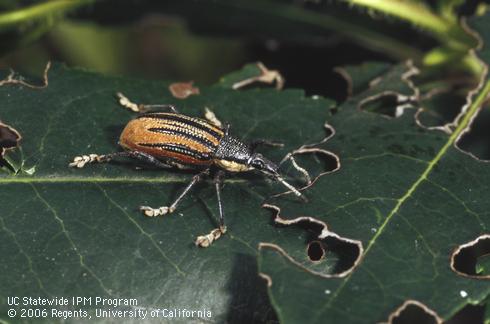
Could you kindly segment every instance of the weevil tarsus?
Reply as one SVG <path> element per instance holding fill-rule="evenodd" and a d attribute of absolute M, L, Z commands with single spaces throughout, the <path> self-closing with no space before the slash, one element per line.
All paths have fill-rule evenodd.
<path fill-rule="evenodd" d="M 220 238 L 222 235 L 226 233 L 226 227 L 220 228 L 222 227 L 215 229 L 214 229 L 208 234 L 206 235 L 198 236 L 195 241 L 195 245 L 198 246 L 205 248 L 210 246 L 213 242 Z"/>
<path fill-rule="evenodd" d="M 125 95 L 118 91 L 117 95 L 120 105 L 134 112 L 143 113 L 166 110 L 175 113 L 179 113 L 175 106 L 168 104 L 137 104 L 128 99 Z"/>

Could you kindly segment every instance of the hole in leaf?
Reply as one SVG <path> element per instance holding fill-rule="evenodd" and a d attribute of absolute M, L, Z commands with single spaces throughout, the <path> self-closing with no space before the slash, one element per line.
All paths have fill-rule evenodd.
<path fill-rule="evenodd" d="M 0 166 L 6 166 L 14 172 L 14 167 L 4 159 L 4 155 L 7 150 L 12 149 L 17 147 L 21 137 L 18 131 L 7 125 L 0 122 Z"/>
<path fill-rule="evenodd" d="M 396 95 L 390 94 L 389 95 L 385 95 L 371 99 L 369 99 L 361 104 L 360 107 L 361 110 L 374 113 L 385 115 L 391 117 L 397 117 L 397 106 L 399 106 L 398 100 Z"/>
<path fill-rule="evenodd" d="M 414 323 L 423 324 L 434 324 L 438 322 L 434 317 L 418 306 L 414 305 L 409 305 L 401 312 L 399 316 L 394 318 L 392 322 L 394 324 L 410 324 Z"/>
<path fill-rule="evenodd" d="M 318 241 L 313 241 L 308 244 L 307 253 L 310 260 L 310 261 L 314 262 L 318 262 L 322 260 L 325 256 L 325 250 L 322 245 L 322 243 Z"/>
<path fill-rule="evenodd" d="M 395 324 L 410 324 L 414 323 L 421 324 L 437 324 L 442 323 L 442 319 L 432 310 L 423 304 L 415 300 L 409 300 L 404 303 L 394 312 L 390 315 L 388 323 Z"/>
<path fill-rule="evenodd" d="M 328 237 L 323 240 L 325 248 L 329 251 L 329 256 L 331 252 L 331 254 L 335 256 L 337 260 L 333 269 L 332 273 L 342 273 L 354 267 L 359 258 L 361 252 L 358 245 L 346 241 L 340 240 L 334 237 Z"/>
<path fill-rule="evenodd" d="M 20 136 L 18 132 L 6 125 L 0 123 L 0 147 L 2 148 L 2 152 L 4 151 L 3 150 L 16 147 L 19 139 L 20 139 Z"/>
<path fill-rule="evenodd" d="M 306 257 L 303 255 L 298 255 L 292 252 L 291 256 L 299 261 L 304 260 L 302 263 L 308 269 L 331 275 L 341 274 L 353 268 L 358 260 L 361 253 L 358 245 L 348 240 L 333 236 L 328 236 L 322 239 L 317 238 L 324 228 L 320 224 L 308 221 L 305 219 L 296 223 L 299 227 L 305 230 L 308 234 L 306 239 L 308 243 Z M 328 259 L 324 258 L 327 250 L 329 254 Z"/>
<path fill-rule="evenodd" d="M 297 186 L 305 185 L 309 185 L 324 173 L 335 171 L 340 168 L 339 158 L 334 154 L 324 150 L 313 148 L 303 148 L 292 152 L 286 160 L 284 160 L 285 164 L 287 163 L 288 167 L 286 173 L 291 175 L 295 179 L 303 179 L 297 182 L 293 184 Z"/>
<path fill-rule="evenodd" d="M 273 205 L 265 204 L 262 206 L 276 211 L 274 222 L 276 226 L 286 227 L 288 249 L 284 253 L 292 262 L 310 272 L 326 278 L 335 277 L 342 277 L 346 275 L 356 267 L 359 262 L 363 249 L 362 242 L 342 237 L 328 230 L 327 224 L 317 219 L 308 216 L 304 216 L 291 219 L 285 219 L 280 216 L 280 209 Z M 282 242 L 276 241 L 280 246 Z M 325 257 L 328 250 L 328 258 Z M 279 250 L 279 246 L 274 244 Z M 297 240 L 293 239 L 294 236 Z"/>
<path fill-rule="evenodd" d="M 475 156 L 480 159 L 486 160 L 490 160 L 490 110 L 487 104 L 487 106 L 480 108 L 482 109 L 479 113 L 477 117 L 473 122 L 470 130 L 461 137 L 457 144 L 459 148 L 474 155 Z"/>
<path fill-rule="evenodd" d="M 485 305 L 476 305 L 468 304 L 454 315 L 454 316 L 444 323 L 447 324 L 460 324 L 473 323 L 477 324 L 479 323 L 484 324 Z"/>
<path fill-rule="evenodd" d="M 459 113 L 466 102 L 466 94 L 468 90 L 465 91 L 464 95 L 456 89 L 452 91 L 441 93 L 424 100 L 421 103 L 423 110 L 417 117 L 421 124 L 427 127 L 433 127 L 442 126 L 453 121 Z"/>
<path fill-rule="evenodd" d="M 463 245 L 462 245 L 456 249 L 452 256 L 451 265 L 452 269 L 460 274 L 480 278 L 490 278 L 490 235 L 484 235 L 471 242 Z"/>

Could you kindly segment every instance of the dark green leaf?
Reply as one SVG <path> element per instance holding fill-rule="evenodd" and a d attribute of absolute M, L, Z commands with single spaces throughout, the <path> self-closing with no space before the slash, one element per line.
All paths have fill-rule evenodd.
<path fill-rule="evenodd" d="M 377 114 L 357 111 L 358 105 L 377 93 L 400 87 L 393 79 L 382 79 L 376 85 L 343 104 L 329 121 L 336 130 L 335 136 L 325 146 L 340 157 L 341 169 L 337 172 L 321 177 L 307 192 L 312 199 L 309 204 L 299 206 L 283 201 L 274 202 L 281 208 L 281 218 L 290 219 L 305 215 L 327 223 L 330 231 L 347 238 L 361 240 L 364 247 L 360 263 L 348 274 L 342 277 L 326 279 L 314 274 L 291 262 L 285 255 L 295 253 L 289 250 L 289 245 L 263 245 L 259 260 L 260 271 L 271 279 L 270 297 L 282 323 L 372 323 L 384 321 L 408 300 L 416 300 L 437 313 L 442 319 L 447 320 L 466 305 L 485 302 L 490 292 L 488 277 L 468 277 L 451 270 L 450 259 L 455 248 L 472 241 L 489 230 L 490 167 L 488 162 L 478 160 L 455 147 L 455 143 L 471 122 L 490 91 L 490 82 L 483 83 L 479 93 L 473 97 L 473 103 L 461 118 L 455 130 L 449 135 L 439 131 L 431 131 L 415 125 L 414 110 L 405 110 L 401 117 L 393 119 L 385 118 Z M 472 22 L 480 32 L 488 31 L 488 16 Z M 485 61 L 490 62 L 486 43 L 480 55 Z M 324 262 L 328 262 L 330 243 L 325 241 L 327 254 Z M 489 253 L 488 248 L 479 250 L 480 256 Z M 394 76 L 389 73 L 384 78 Z"/>
<path fill-rule="evenodd" d="M 100 165 L 88 165 L 82 169 L 69 168 L 68 163 L 77 155 L 91 153 L 103 154 L 118 151 L 118 136 L 127 121 L 135 116 L 118 105 L 114 93 L 121 91 L 135 102 L 175 104 L 181 112 L 193 116 L 202 116 L 205 107 L 212 109 L 221 120 L 232 124 L 231 133 L 246 139 L 267 138 L 285 143 L 285 148 L 263 148 L 263 154 L 278 162 L 286 153 L 306 143 L 318 143 L 325 135 L 323 123 L 333 102 L 323 99 L 315 100 L 306 98 L 300 90 L 278 91 L 274 89 L 262 89 L 239 92 L 221 87 L 200 87 L 201 94 L 181 101 L 170 96 L 167 83 L 103 77 L 95 74 L 55 66 L 49 73 L 49 87 L 37 90 L 9 84 L 0 87 L 1 119 L 19 131 L 23 138 L 21 144 L 22 154 L 9 154 L 10 158 L 27 169 L 35 167 L 35 172 L 31 177 L 24 173 L 0 176 L 0 253 L 2 257 L 0 276 L 0 319 L 8 321 L 6 296 L 67 296 L 136 298 L 142 308 L 168 308 L 207 309 L 213 312 L 211 322 L 262 321 L 275 318 L 265 292 L 265 284 L 257 275 L 256 257 L 258 243 L 264 240 L 286 244 L 291 236 L 309 235 L 297 229 L 279 228 L 271 224 L 270 213 L 260 207 L 263 200 L 271 194 L 283 191 L 281 187 L 256 174 L 232 176 L 226 180 L 223 200 L 228 227 L 228 233 L 207 250 L 194 247 L 195 236 L 205 234 L 215 227 L 218 213 L 216 199 L 211 181 L 206 182 L 190 194 L 174 214 L 154 219 L 146 218 L 137 210 L 140 205 L 160 206 L 169 204 L 189 181 L 193 174 L 177 171 L 137 169 L 138 163 L 130 161 Z"/>

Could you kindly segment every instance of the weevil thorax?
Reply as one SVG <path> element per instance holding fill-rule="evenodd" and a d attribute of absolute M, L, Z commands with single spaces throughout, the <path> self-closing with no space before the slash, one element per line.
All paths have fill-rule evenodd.
<path fill-rule="evenodd" d="M 248 145 L 236 138 L 226 134 L 221 140 L 217 149 L 214 155 L 214 161 L 216 165 L 222 168 L 227 171 L 234 172 L 243 172 L 248 171 L 254 169 L 249 163 L 252 153 L 249 148 Z"/>
<path fill-rule="evenodd" d="M 238 139 L 226 134 L 222 139 L 215 154 L 215 164 L 228 171 L 233 172 L 243 172 L 253 170 L 255 169 L 263 172 L 269 175 L 277 175 L 278 166 L 258 153 L 253 153 L 248 145 Z"/>

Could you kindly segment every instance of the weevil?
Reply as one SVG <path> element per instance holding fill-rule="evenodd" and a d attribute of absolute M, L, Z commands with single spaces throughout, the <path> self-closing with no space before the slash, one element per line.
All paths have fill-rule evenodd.
<path fill-rule="evenodd" d="M 212 112 L 208 110 L 204 119 L 187 116 L 178 112 L 173 105 L 153 105 L 135 104 L 122 94 L 118 93 L 119 101 L 122 106 L 140 114 L 126 125 L 120 136 L 119 144 L 125 151 L 101 155 L 93 154 L 78 156 L 68 165 L 75 167 L 82 168 L 88 163 L 98 162 L 99 163 L 108 162 L 115 158 L 122 157 L 134 158 L 159 168 L 177 168 L 198 171 L 190 182 L 170 206 L 165 206 L 154 208 L 147 206 L 141 206 L 140 210 L 147 216 L 151 217 L 168 214 L 174 212 L 181 201 L 194 185 L 210 174 L 210 169 L 216 169 L 214 180 L 219 210 L 219 227 L 212 230 L 209 234 L 197 237 L 195 244 L 206 248 L 226 232 L 225 220 L 221 198 L 221 188 L 224 177 L 227 172 L 235 173 L 256 170 L 281 183 L 297 196 L 304 198 L 300 191 L 285 181 L 278 171 L 278 165 L 256 152 L 256 148 L 261 145 L 282 146 L 280 143 L 264 140 L 256 140 L 248 144 L 231 135 L 229 125 L 222 126 L 220 122 Z"/>

